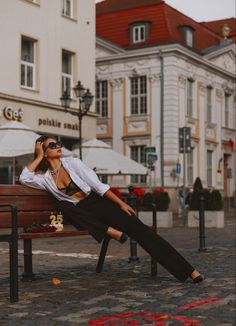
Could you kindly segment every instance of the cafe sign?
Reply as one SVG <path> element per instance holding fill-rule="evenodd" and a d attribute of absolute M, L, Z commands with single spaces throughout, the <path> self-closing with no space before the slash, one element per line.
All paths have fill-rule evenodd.
<path fill-rule="evenodd" d="M 20 123 L 23 119 L 23 112 L 21 108 L 17 109 L 19 110 L 15 110 L 11 107 L 7 106 L 2 110 L 3 112 L 3 116 L 8 120 L 19 121 Z M 1 113 L 0 111 L 0 115 L 1 117 Z"/>

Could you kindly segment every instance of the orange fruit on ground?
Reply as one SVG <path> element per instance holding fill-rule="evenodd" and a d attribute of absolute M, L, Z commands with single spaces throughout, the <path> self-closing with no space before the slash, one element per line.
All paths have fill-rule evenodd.
<path fill-rule="evenodd" d="M 53 285 L 59 285 L 61 283 L 60 279 L 56 278 L 52 278 L 52 280 L 51 281 Z"/>

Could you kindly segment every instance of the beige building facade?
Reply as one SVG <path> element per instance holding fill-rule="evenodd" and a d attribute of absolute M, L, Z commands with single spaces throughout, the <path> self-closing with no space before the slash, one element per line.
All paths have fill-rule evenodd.
<path fill-rule="evenodd" d="M 111 145 L 117 151 L 145 164 L 145 147 L 154 146 L 159 157 L 155 165 L 155 171 L 150 172 L 151 176 L 151 187 L 162 186 L 161 177 L 160 143 L 162 126 L 163 128 L 164 150 L 163 154 L 164 186 L 171 193 L 172 199 L 177 198 L 177 189 L 184 183 L 183 166 L 183 154 L 179 154 L 179 128 L 186 127 L 191 127 L 191 153 L 186 155 L 186 186 L 191 188 L 196 177 L 200 177 L 204 186 L 213 189 L 220 189 L 225 197 L 232 197 L 236 182 L 236 166 L 235 143 L 236 139 L 235 80 L 234 70 L 235 64 L 235 48 L 233 44 L 227 41 L 215 50 L 210 49 L 205 55 L 201 55 L 179 44 L 173 44 L 129 50 L 125 50 L 98 37 L 97 42 L 96 65 L 97 92 L 97 112 L 100 116 L 97 121 L 97 137 Z M 117 177 L 110 180 L 113 184 L 122 186 L 131 183 L 146 187 L 150 181 L 142 177 L 130 178 Z M 164 114 L 164 123 L 161 127 L 161 56 L 163 60 L 164 96 L 163 102 Z M 177 170 L 180 163 L 181 171 Z"/>
<path fill-rule="evenodd" d="M 0 38 L 1 42 L 0 61 L 1 78 L 0 83 L 0 126 L 11 120 L 20 121 L 29 126 L 37 133 L 54 135 L 63 141 L 66 147 L 70 149 L 78 142 L 79 133 L 77 117 L 65 112 L 60 101 L 63 91 L 70 89 L 70 94 L 72 98 L 71 109 L 78 109 L 78 103 L 72 89 L 79 79 L 94 95 L 95 73 L 95 4 L 93 0 L 59 0 L 55 1 L 41 0 L 13 0 L 0 2 Z M 83 140 L 94 138 L 96 134 L 96 117 L 93 104 L 88 115 L 83 118 L 83 126 L 82 130 Z M 9 164 L 1 159 L 1 166 Z"/>

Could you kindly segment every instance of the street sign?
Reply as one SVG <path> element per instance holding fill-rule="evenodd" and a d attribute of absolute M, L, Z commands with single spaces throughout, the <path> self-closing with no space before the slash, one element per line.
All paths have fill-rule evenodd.
<path fill-rule="evenodd" d="M 144 149 L 146 154 L 147 153 L 155 153 L 156 151 L 156 147 L 154 146 L 149 146 L 151 147 L 145 147 Z"/>
<path fill-rule="evenodd" d="M 158 157 L 156 153 L 147 153 L 147 159 L 148 163 L 157 161 Z"/>
<path fill-rule="evenodd" d="M 179 153 L 191 153 L 191 128 L 189 127 L 182 127 L 184 128 L 179 128 Z"/>
<path fill-rule="evenodd" d="M 176 174 L 180 174 L 181 172 L 181 164 L 179 163 L 176 164 L 176 170 L 175 168 Z"/>

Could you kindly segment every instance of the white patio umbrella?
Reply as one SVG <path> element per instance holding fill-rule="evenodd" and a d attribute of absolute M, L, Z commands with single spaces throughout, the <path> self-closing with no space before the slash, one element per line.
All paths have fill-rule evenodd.
<path fill-rule="evenodd" d="M 13 158 L 13 184 L 15 181 L 15 158 L 27 154 L 32 154 L 34 151 L 35 141 L 40 135 L 36 133 L 29 127 L 22 123 L 16 121 L 12 121 L 7 123 L 0 127 L 0 158 Z M 64 148 L 62 150 L 62 155 L 67 156 L 72 155 L 72 152 Z"/>
<path fill-rule="evenodd" d="M 82 158 L 83 162 L 91 168 L 95 170 L 97 174 L 110 175 L 119 175 L 117 174 L 126 175 L 147 175 L 147 168 L 133 160 L 132 160 L 125 156 L 120 154 L 112 149 L 110 146 L 103 142 L 96 139 L 93 139 L 89 141 L 82 144 Z M 72 151 L 75 155 L 79 157 L 79 148 Z"/>

